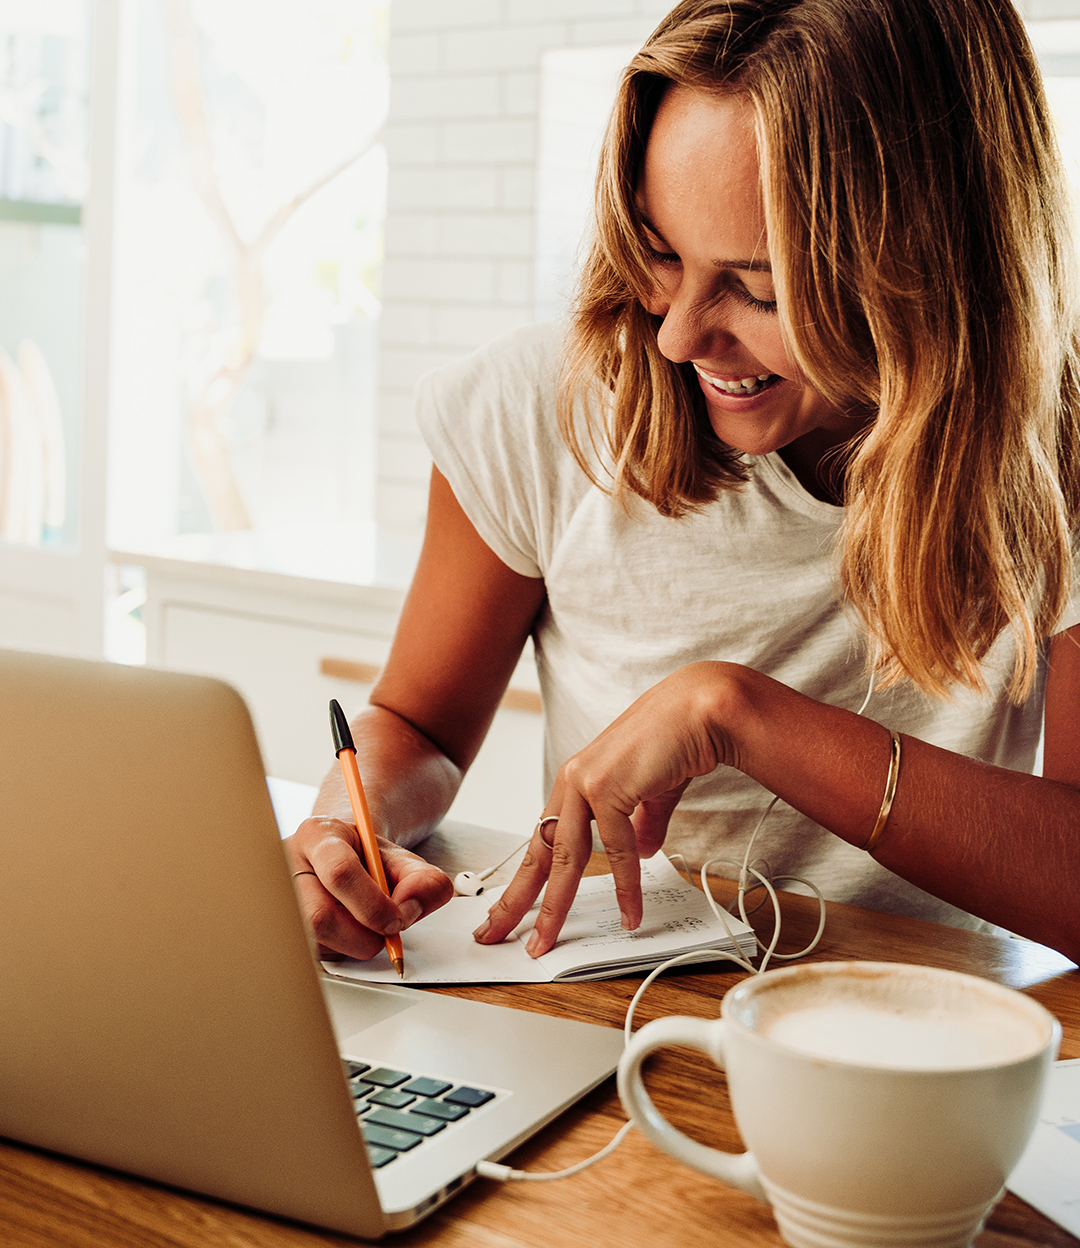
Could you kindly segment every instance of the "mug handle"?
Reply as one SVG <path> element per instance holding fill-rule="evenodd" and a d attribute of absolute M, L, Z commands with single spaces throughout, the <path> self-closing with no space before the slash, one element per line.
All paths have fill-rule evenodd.
<path fill-rule="evenodd" d="M 680 1161 L 768 1203 L 756 1160 L 750 1152 L 731 1154 L 704 1145 L 692 1139 L 671 1125 L 656 1108 L 645 1089 L 641 1076 L 641 1066 L 647 1055 L 660 1048 L 676 1045 L 688 1046 L 702 1051 L 724 1070 L 723 1039 L 726 1026 L 722 1019 L 707 1020 L 686 1016 L 670 1016 L 649 1022 L 633 1036 L 621 1057 L 618 1069 L 618 1090 L 625 1109 L 640 1131 L 653 1143 Z"/>

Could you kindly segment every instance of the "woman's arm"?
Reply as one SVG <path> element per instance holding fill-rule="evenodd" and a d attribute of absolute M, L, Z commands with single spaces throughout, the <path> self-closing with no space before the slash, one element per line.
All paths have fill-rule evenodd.
<path fill-rule="evenodd" d="M 433 829 L 453 801 L 463 774 L 477 754 L 544 599 L 544 581 L 520 575 L 504 565 L 476 533 L 441 473 L 433 470 L 425 538 L 419 563 L 402 611 L 389 658 L 365 710 L 352 723 L 358 761 L 376 828 L 383 834 L 383 860 L 393 889 L 392 902 L 383 897 L 363 868 L 358 838 L 340 772 L 333 768 L 321 786 L 314 813 L 286 843 L 292 870 L 316 874 L 297 876 L 302 909 L 318 940 L 320 956 L 372 957 L 383 945 L 383 935 L 393 934 L 445 903 L 453 892 L 447 876 L 403 847 L 415 844 Z"/>
<path fill-rule="evenodd" d="M 922 888 L 970 912 L 1052 947 L 1080 963 L 1080 629 L 1080 625 L 1052 638 L 1046 692 L 1043 778 L 975 762 L 911 738 L 904 738 L 905 755 L 893 811 L 874 855 L 880 863 Z"/>
<path fill-rule="evenodd" d="M 550 872 L 550 880 L 529 952 L 540 954 L 554 943 L 574 891 L 589 841 L 588 818 L 592 814 L 603 838 L 621 858 L 638 846 L 643 854 L 653 852 L 663 840 L 672 797 L 691 777 L 706 774 L 721 763 L 739 768 L 802 813 L 857 847 L 866 844 L 880 808 L 890 761 L 889 731 L 875 722 L 813 700 L 751 669 L 724 663 L 699 663 L 675 673 L 643 696 L 590 745 L 563 765 L 547 813 L 559 814 L 554 852 L 535 845 L 478 940 L 496 941 L 514 926 Z M 899 782 L 890 817 L 874 855 L 883 866 L 945 901 L 1080 959 L 1080 629 L 1080 625 L 1052 640 L 1046 702 L 1044 778 L 979 763 L 905 735 Z M 640 922 L 640 895 L 631 890 L 620 895 L 626 926 Z"/>

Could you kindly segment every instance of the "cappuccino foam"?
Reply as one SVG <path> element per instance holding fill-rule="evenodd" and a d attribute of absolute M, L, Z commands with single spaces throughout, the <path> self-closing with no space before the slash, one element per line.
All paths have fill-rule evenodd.
<path fill-rule="evenodd" d="M 1001 1009 L 960 1014 L 940 1008 L 918 1011 L 882 1008 L 850 1000 L 808 1005 L 772 1015 L 758 1030 L 773 1040 L 816 1057 L 863 1065 L 901 1069 L 960 1069 L 992 1066 L 1020 1059 L 1040 1047 L 1028 1021 Z"/>

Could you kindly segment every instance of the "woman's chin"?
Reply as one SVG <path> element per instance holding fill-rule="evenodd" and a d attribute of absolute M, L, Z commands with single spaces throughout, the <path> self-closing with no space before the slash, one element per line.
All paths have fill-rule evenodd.
<path fill-rule="evenodd" d="M 782 437 L 754 433 L 729 427 L 728 422 L 718 421 L 714 418 L 711 422 L 714 432 L 720 441 L 737 453 L 752 456 L 763 456 L 778 450 L 787 443 Z"/>

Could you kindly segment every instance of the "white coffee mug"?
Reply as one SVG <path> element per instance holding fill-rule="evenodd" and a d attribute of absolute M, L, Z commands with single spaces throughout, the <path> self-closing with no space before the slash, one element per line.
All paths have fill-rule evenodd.
<path fill-rule="evenodd" d="M 853 1248 L 857 1245 L 967 1248 L 994 1205 L 1036 1122 L 1043 1084 L 1060 1042 L 1061 1026 L 1041 1005 L 1017 992 L 967 974 L 902 964 L 852 962 L 811 964 L 774 970 L 742 982 L 724 996 L 719 1020 L 674 1016 L 650 1022 L 633 1037 L 620 1062 L 618 1078 L 623 1105 L 644 1135 L 677 1159 L 772 1204 L 782 1236 L 796 1248 Z M 735 1120 L 750 1151 L 736 1156 L 697 1143 L 672 1126 L 653 1105 L 642 1083 L 641 1066 L 649 1052 L 676 1044 L 700 1049 L 726 1071 Z"/>

